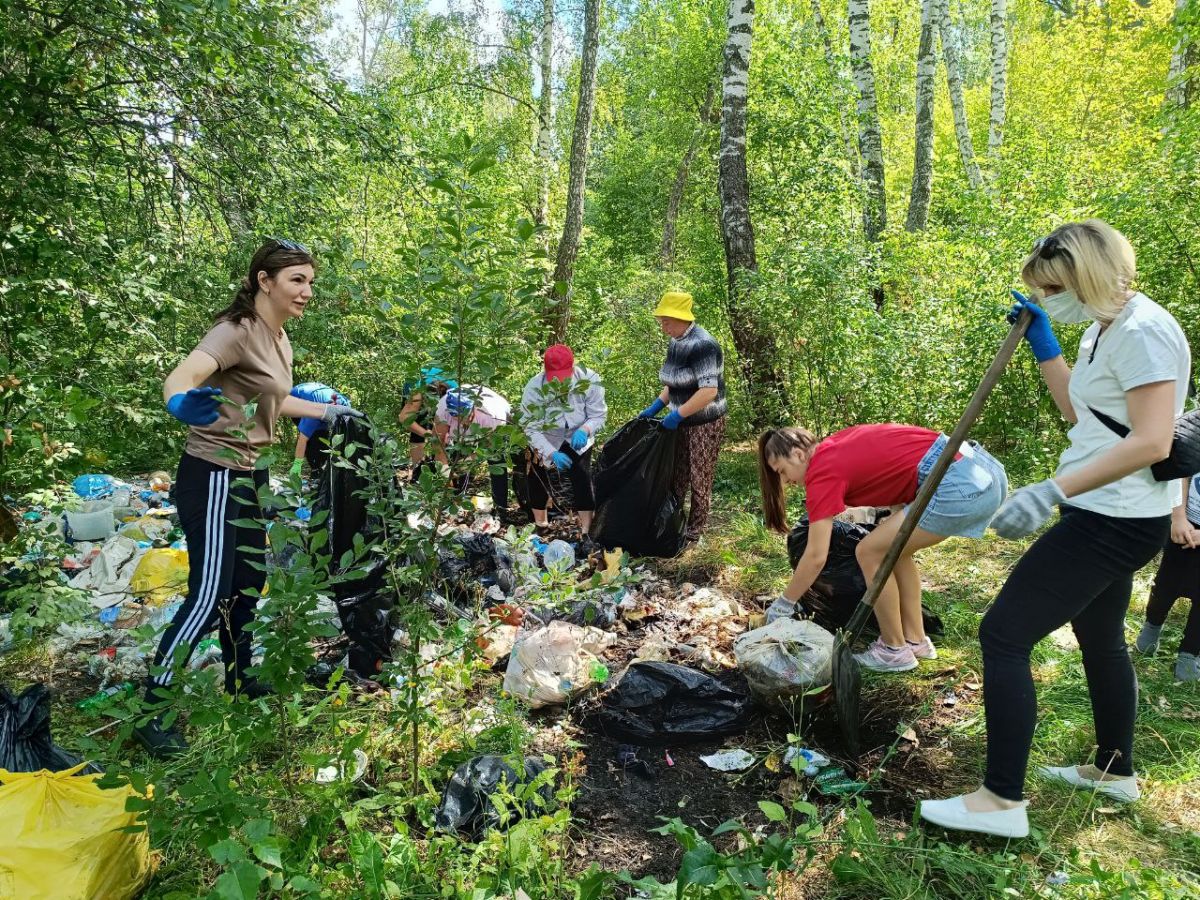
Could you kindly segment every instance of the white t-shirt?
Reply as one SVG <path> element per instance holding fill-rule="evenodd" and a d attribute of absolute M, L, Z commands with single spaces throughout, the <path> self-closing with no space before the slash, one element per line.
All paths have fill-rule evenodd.
<path fill-rule="evenodd" d="M 507 400 L 488 387 L 476 385 L 464 385 L 455 391 L 472 400 L 474 405 L 470 419 L 465 422 L 449 414 L 447 404 L 449 393 L 440 398 L 435 411 L 435 418 L 450 425 L 450 437 L 456 438 L 468 427 L 475 425 L 483 429 L 493 429 L 508 422 L 511 412 L 511 407 Z"/>
<path fill-rule="evenodd" d="M 1124 425 L 1130 426 L 1125 393 L 1140 386 L 1167 381 L 1175 381 L 1175 416 L 1182 414 L 1187 393 L 1191 367 L 1189 346 L 1180 326 L 1168 312 L 1141 293 L 1134 295 L 1102 335 L 1099 322 L 1089 327 L 1083 335 L 1069 385 L 1070 399 L 1078 421 L 1068 433 L 1070 445 L 1061 456 L 1057 476 L 1065 475 L 1085 467 L 1122 439 L 1088 410 L 1089 405 Z M 1179 481 L 1158 482 L 1147 467 L 1109 484 L 1068 499 L 1068 504 L 1121 519 L 1167 515 L 1182 501 Z"/>

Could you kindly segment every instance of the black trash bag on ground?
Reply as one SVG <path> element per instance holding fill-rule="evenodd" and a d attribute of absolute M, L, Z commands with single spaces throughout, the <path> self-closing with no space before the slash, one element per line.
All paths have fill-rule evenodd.
<path fill-rule="evenodd" d="M 476 840 L 487 830 L 500 824 L 499 814 L 489 799 L 502 783 L 506 783 L 510 792 L 517 793 L 517 786 L 531 783 L 549 767 L 543 759 L 532 757 L 524 758 L 524 773 L 520 773 L 500 755 L 483 755 L 475 758 L 459 766 L 448 783 L 435 816 L 435 827 L 441 831 L 467 834 Z M 539 804 L 531 797 L 512 811 L 509 825 L 522 815 L 531 816 L 539 814 Z M 545 803 L 545 809 L 554 801 L 553 786 L 547 782 L 535 790 Z"/>
<path fill-rule="evenodd" d="M 44 769 L 54 772 L 66 770 L 79 764 L 80 759 L 53 744 L 50 726 L 51 707 L 49 690 L 42 684 L 36 682 L 18 696 L 13 694 L 6 686 L 0 685 L 0 768 L 13 772 L 34 772 Z M 101 773 L 102 769 L 90 764 L 82 772 L 87 773 Z"/>
<path fill-rule="evenodd" d="M 677 433 L 663 428 L 655 419 L 635 419 L 624 426 L 606 442 L 599 455 L 594 480 L 597 507 L 590 535 L 594 541 L 608 549 L 620 546 L 635 556 L 674 557 L 683 549 L 685 522 L 680 499 L 672 491 Z"/>
<path fill-rule="evenodd" d="M 876 526 L 844 522 L 834 519 L 827 562 L 810 590 L 801 601 L 815 622 L 834 634 L 845 626 L 868 587 L 856 557 L 856 547 Z M 810 522 L 805 516 L 789 533 L 787 543 L 790 566 L 794 569 L 806 549 Z M 926 634 L 939 635 L 944 634 L 944 626 L 940 618 L 923 607 L 922 613 Z M 864 633 L 878 635 L 878 624 L 873 614 L 865 626 Z"/>
<path fill-rule="evenodd" d="M 507 596 L 511 595 L 516 585 L 513 557 L 507 549 L 488 534 L 466 533 L 455 536 L 454 541 L 461 550 L 461 556 L 448 548 L 438 548 L 438 576 L 443 592 L 461 606 L 469 606 L 474 596 L 473 586 L 477 585 L 485 589 L 494 584 Z"/>
<path fill-rule="evenodd" d="M 740 733 L 748 727 L 752 706 L 748 690 L 734 688 L 703 672 L 673 663 L 649 661 L 632 663 L 615 687 L 604 696 L 597 718 L 601 731 L 615 740 L 637 744 L 661 743 L 674 744 L 707 740 Z"/>
<path fill-rule="evenodd" d="M 350 641 L 349 666 L 364 678 L 375 678 L 384 663 L 391 660 L 391 640 L 394 629 L 389 616 L 396 603 L 396 595 L 387 583 L 385 562 L 376 558 L 354 577 L 334 582 L 334 599 L 345 634 Z M 367 500 L 361 495 L 369 484 L 359 471 L 330 461 L 321 475 L 313 508 L 314 514 L 327 509 L 325 525 L 329 532 L 328 546 L 334 576 L 347 574 L 341 566 L 342 556 L 354 547 L 355 537 L 361 535 L 367 547 L 379 541 L 379 526 L 369 515 Z M 349 457 L 355 465 L 372 458 L 374 447 L 369 421 L 364 418 L 340 417 L 331 427 L 329 436 L 334 456 L 345 455 L 345 447 L 355 446 Z"/>

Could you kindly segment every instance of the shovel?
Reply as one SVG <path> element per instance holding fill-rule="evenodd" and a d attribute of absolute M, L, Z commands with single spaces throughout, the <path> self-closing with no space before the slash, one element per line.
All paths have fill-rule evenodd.
<path fill-rule="evenodd" d="M 846 627 L 837 633 L 832 655 L 832 678 L 837 715 L 846 750 L 854 757 L 860 754 L 860 711 L 861 677 L 859 664 L 852 654 L 852 649 L 873 610 L 873 606 L 917 524 L 966 437 L 1028 328 L 1032 315 L 1028 310 L 1023 310 L 1013 325 L 932 469 L 924 480 L 879 568 Z"/>

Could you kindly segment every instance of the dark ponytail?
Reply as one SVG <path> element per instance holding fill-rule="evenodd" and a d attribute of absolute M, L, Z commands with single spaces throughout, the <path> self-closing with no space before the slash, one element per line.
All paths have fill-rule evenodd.
<path fill-rule="evenodd" d="M 308 265 L 315 267 L 315 260 L 308 249 L 295 241 L 273 238 L 262 245 L 252 258 L 248 275 L 244 277 L 231 304 L 215 316 L 215 321 L 229 321 L 235 323 L 258 317 L 254 301 L 258 291 L 258 274 L 262 272 L 272 279 L 283 269 L 291 266 Z"/>

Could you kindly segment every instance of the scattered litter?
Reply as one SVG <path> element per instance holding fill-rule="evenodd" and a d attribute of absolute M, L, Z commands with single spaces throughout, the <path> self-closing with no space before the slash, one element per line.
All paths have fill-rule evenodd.
<path fill-rule="evenodd" d="M 118 695 L 133 696 L 136 692 L 136 686 L 131 682 L 126 682 L 122 684 L 111 685 L 80 701 L 76 705 L 78 709 L 93 713 L 98 711 L 111 699 Z"/>
<path fill-rule="evenodd" d="M 68 538 L 73 541 L 88 541 L 105 540 L 116 531 L 116 521 L 113 511 L 113 504 L 106 500 L 86 501 L 79 510 L 67 510 L 65 514 Z"/>
<path fill-rule="evenodd" d="M 353 783 L 361 781 L 365 774 L 369 763 L 368 757 L 360 748 L 353 748 L 354 765 L 350 779 L 346 779 L 346 766 L 345 761 L 340 761 L 336 764 L 317 769 L 314 780 L 319 784 L 331 784 L 345 779 Z"/>
<path fill-rule="evenodd" d="M 899 749 L 903 752 L 910 752 L 918 748 L 920 744 L 919 740 L 914 729 L 901 723 L 896 730 L 899 737 Z"/>
<path fill-rule="evenodd" d="M 675 743 L 704 740 L 740 733 L 747 726 L 751 713 L 750 696 L 700 671 L 676 664 L 652 661 L 632 663 L 615 687 L 605 695 L 598 716 L 598 724 L 605 733 L 616 739 L 640 743 Z"/>
<path fill-rule="evenodd" d="M 609 673 L 598 656 L 615 642 L 615 636 L 595 628 L 577 626 L 563 621 L 556 621 L 519 639 L 511 653 L 503 685 L 504 690 L 516 697 L 528 701 L 532 708 L 559 705 L 607 679 Z"/>
<path fill-rule="evenodd" d="M 1046 877 L 1046 885 L 1054 887 L 1059 887 L 1065 885 L 1069 882 L 1069 877 L 1067 873 L 1060 871 L 1056 871 Z"/>
<path fill-rule="evenodd" d="M 710 768 L 720 771 L 727 772 L 745 771 L 756 763 L 756 757 L 751 753 L 742 749 L 729 749 L 698 758 Z"/>
<path fill-rule="evenodd" d="M 664 750 L 664 755 L 666 763 L 670 767 L 674 767 L 675 764 L 668 750 Z"/>
<path fill-rule="evenodd" d="M 565 572 L 575 567 L 576 561 L 574 548 L 565 541 L 556 539 L 548 544 L 543 554 L 544 563 L 547 569 L 559 572 Z"/>
<path fill-rule="evenodd" d="M 69 583 L 71 587 L 90 593 L 89 601 L 98 609 L 103 609 L 127 599 L 130 593 L 130 582 L 142 555 L 147 551 L 139 547 L 136 541 L 117 534 L 105 542 L 100 553 L 89 567 L 75 575 Z"/>
<path fill-rule="evenodd" d="M 93 500 L 108 496 L 114 491 L 114 480 L 112 476 L 100 474 L 85 474 L 76 477 L 72 483 L 72 487 L 76 494 L 86 500 Z"/>
<path fill-rule="evenodd" d="M 480 636 L 479 641 L 483 643 L 479 651 L 493 666 L 510 654 L 516 642 L 519 628 L 513 625 L 492 623 L 488 626 L 486 633 Z"/>
<path fill-rule="evenodd" d="M 805 694 L 810 688 L 830 683 L 834 636 L 817 624 L 809 620 L 779 619 L 772 623 L 743 635 L 734 642 L 734 652 L 739 668 L 745 676 L 752 691 L 760 698 L 769 701 L 779 701 Z"/>
<path fill-rule="evenodd" d="M 464 763 L 458 767 L 447 785 L 435 816 L 435 826 L 439 831 L 463 833 L 477 839 L 488 829 L 496 827 L 500 824 L 500 811 L 492 798 L 502 784 L 506 784 L 509 792 L 518 793 L 518 786 L 532 784 L 549 768 L 545 761 L 536 757 L 525 757 L 521 774 L 502 757 L 497 755 L 483 755 Z M 527 800 L 510 811 L 509 823 L 522 815 L 533 815 L 553 802 L 553 786 L 547 778 L 533 791 L 519 791 Z"/>
<path fill-rule="evenodd" d="M 146 601 L 155 605 L 161 604 L 173 595 L 187 589 L 189 567 L 187 551 L 168 548 L 147 550 L 140 560 L 130 580 L 130 589 L 132 593 L 145 597 Z"/>
<path fill-rule="evenodd" d="M 784 766 L 792 766 L 796 760 L 801 760 L 805 763 L 802 769 L 808 775 L 808 769 L 812 768 L 815 775 L 817 769 L 830 765 L 831 760 L 820 752 L 806 748 L 792 746 L 784 753 L 783 762 Z"/>
<path fill-rule="evenodd" d="M 845 796 L 857 794 L 866 789 L 867 783 L 859 782 L 847 775 L 844 769 L 839 766 L 825 769 L 817 774 L 814 780 L 815 785 L 820 793 L 827 796 Z"/>
<path fill-rule="evenodd" d="M 652 780 L 657 776 L 647 761 L 638 757 L 639 748 L 629 744 L 620 744 L 617 750 L 617 763 L 623 771 L 633 773 L 648 780 Z"/>

